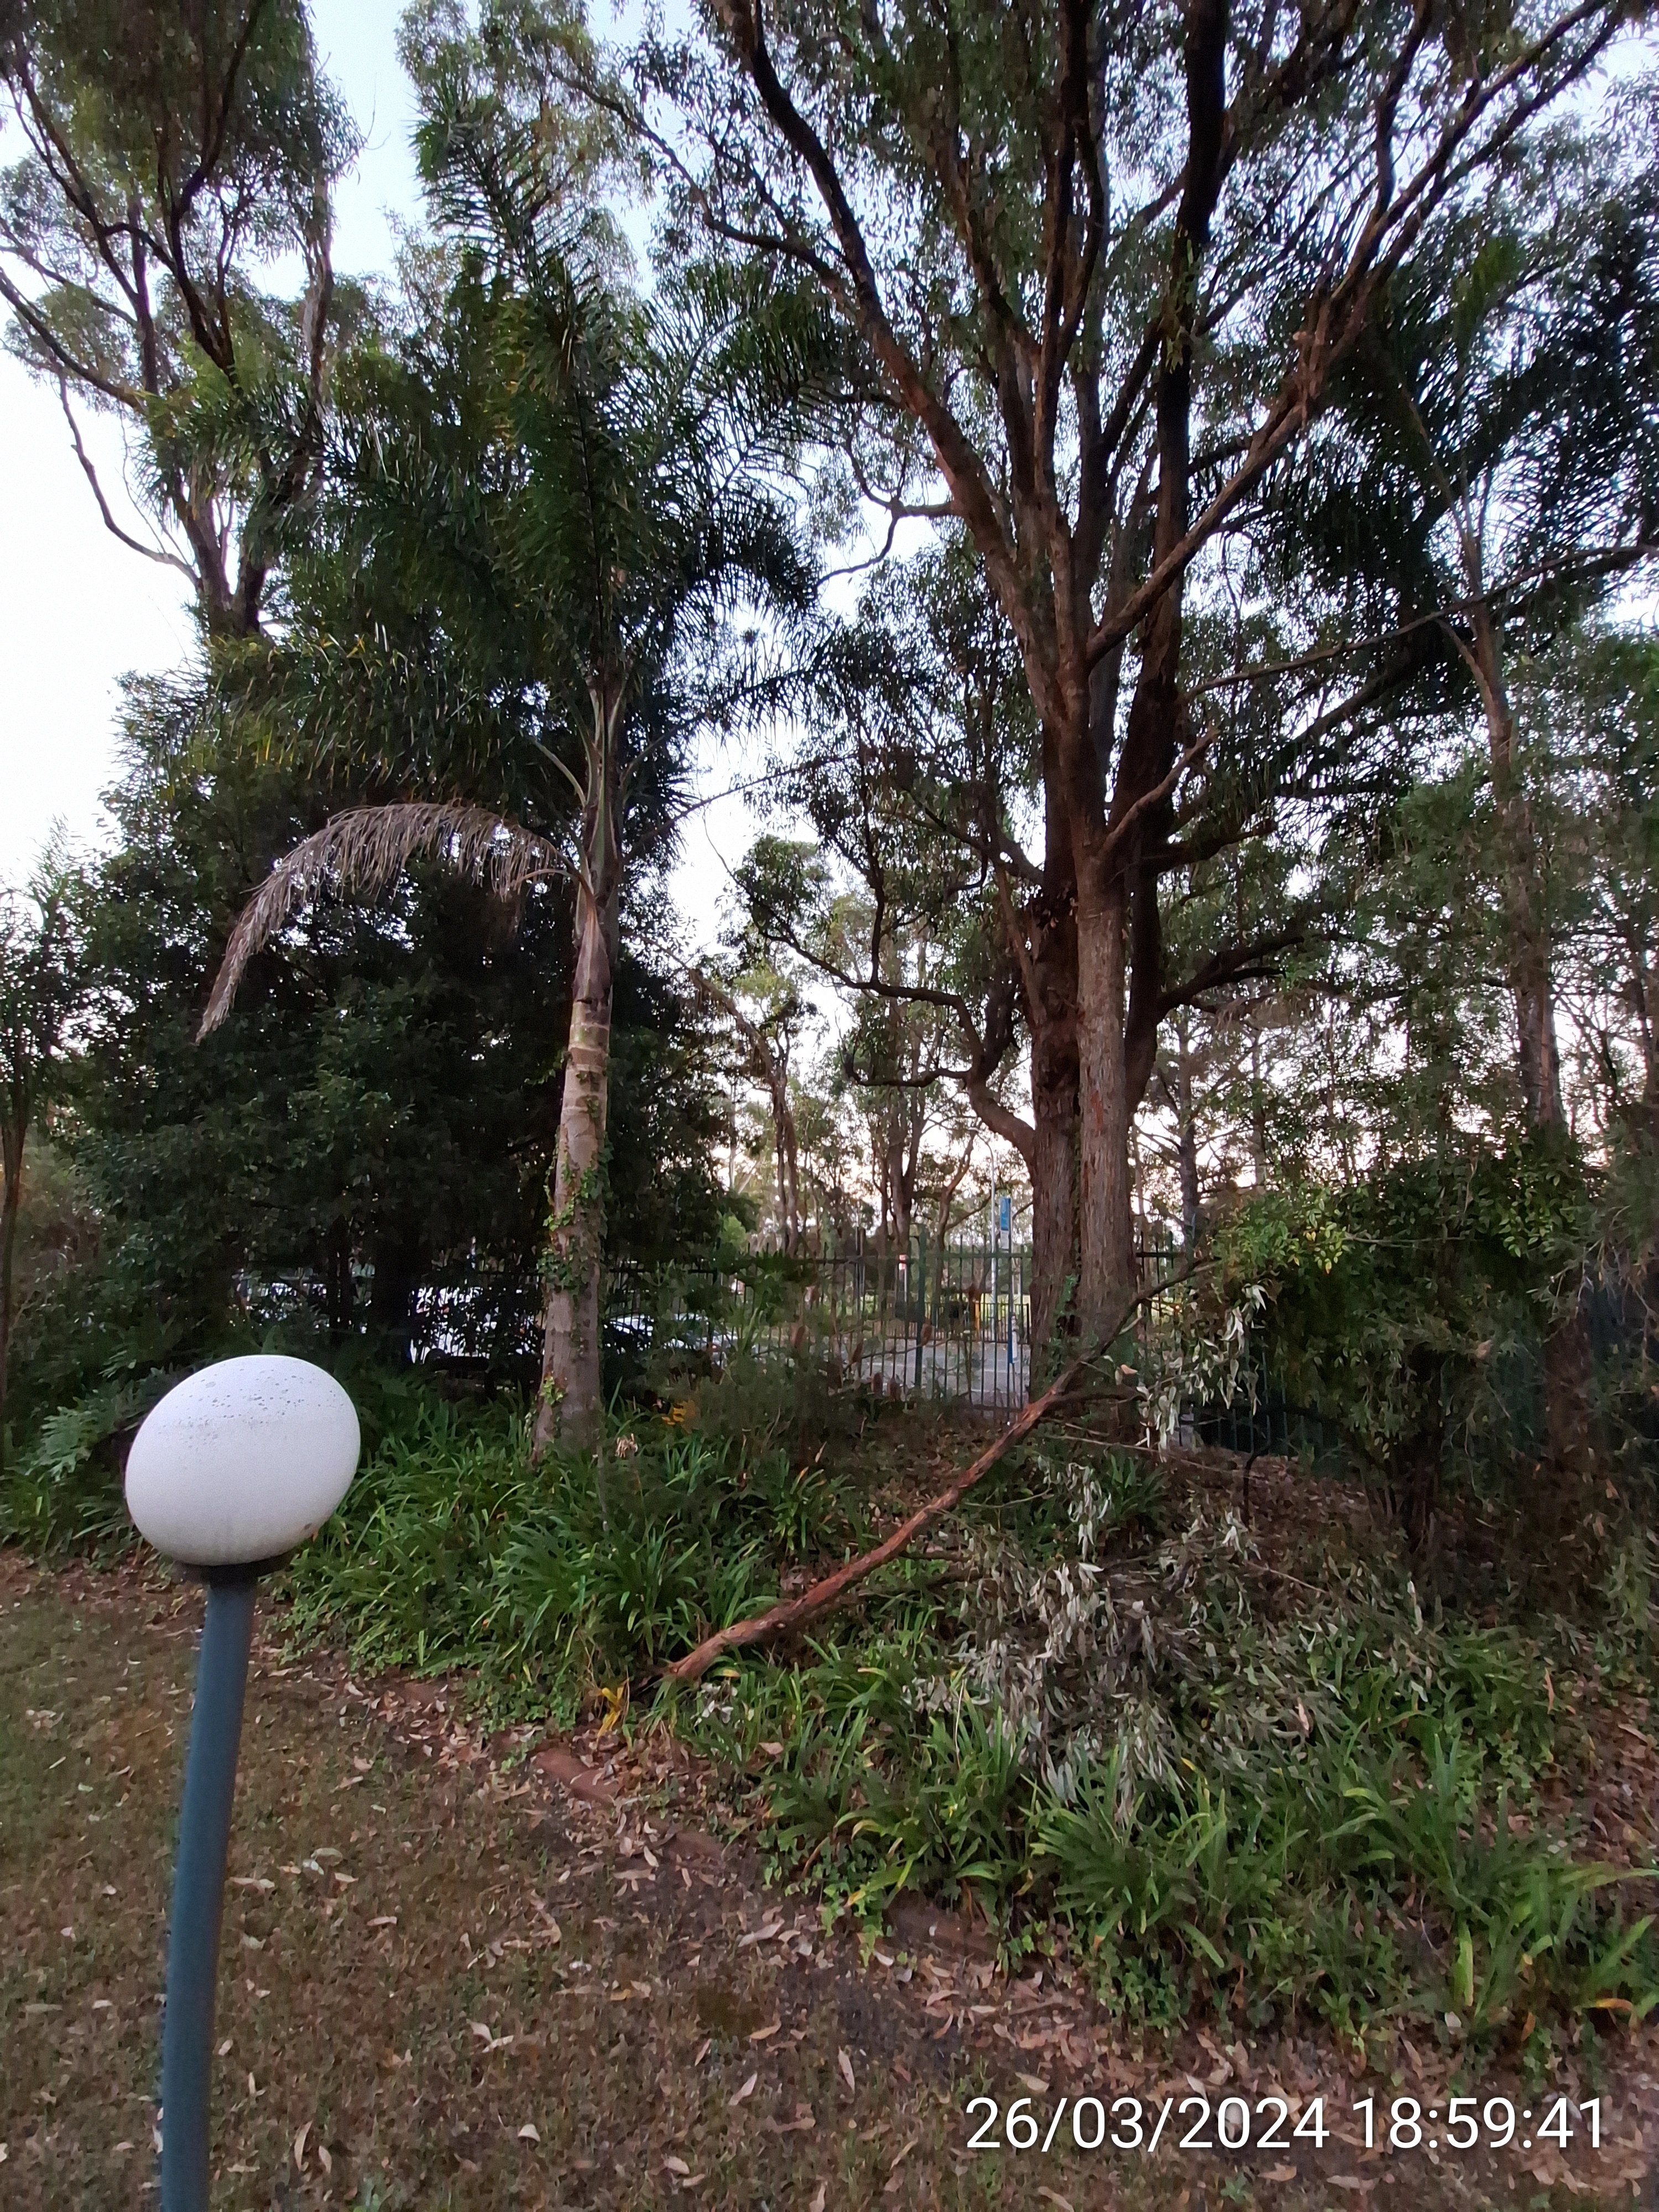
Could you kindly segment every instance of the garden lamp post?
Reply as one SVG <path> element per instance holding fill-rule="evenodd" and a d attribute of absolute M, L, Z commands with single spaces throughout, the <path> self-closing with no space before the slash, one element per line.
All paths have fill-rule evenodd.
<path fill-rule="evenodd" d="M 125 1493 L 130 1516 L 148 1541 L 206 1582 L 207 1597 L 186 1765 L 169 1935 L 162 2063 L 161 2212 L 207 2212 L 209 2174 L 209 2093 L 217 1957 L 230 1821 L 257 1580 L 318 1531 L 346 1493 L 361 1449 L 357 1416 L 345 1391 L 321 1368 L 291 1357 L 252 1356 L 225 1360 L 189 1376 L 159 1401 L 137 1431 L 126 1463 Z"/>

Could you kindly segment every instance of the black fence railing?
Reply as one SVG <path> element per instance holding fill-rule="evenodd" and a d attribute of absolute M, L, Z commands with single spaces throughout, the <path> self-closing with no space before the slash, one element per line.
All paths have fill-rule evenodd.
<path fill-rule="evenodd" d="M 1287 1456 L 1310 1465 L 1340 1459 L 1345 1447 L 1341 1433 L 1315 1408 L 1295 1406 L 1266 1368 L 1259 1365 L 1242 1381 L 1231 1398 L 1196 1406 L 1182 1419 L 1181 1440 L 1254 1456 Z"/>
<path fill-rule="evenodd" d="M 933 1244 L 919 1237 L 903 1252 L 868 1247 L 801 1261 L 757 1255 L 738 1271 L 676 1270 L 649 1275 L 623 1268 L 611 1276 L 606 1297 L 606 1350 L 623 1364 L 723 1364 L 735 1352 L 810 1354 L 841 1380 L 866 1385 L 885 1395 L 932 1399 L 1009 1415 L 1025 1402 L 1030 1376 L 1030 1250 L 1018 1245 Z"/>

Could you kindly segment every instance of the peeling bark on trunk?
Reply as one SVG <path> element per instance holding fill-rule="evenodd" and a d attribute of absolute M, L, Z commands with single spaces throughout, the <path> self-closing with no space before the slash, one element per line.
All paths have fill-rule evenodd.
<path fill-rule="evenodd" d="M 988 1066 L 999 1066 L 1011 1034 L 1015 977 L 1030 1041 L 1031 1123 L 1019 1120 L 994 1098 L 982 1079 L 969 1085 L 969 1100 L 990 1127 L 1018 1147 L 1032 1188 L 1031 1340 L 1033 1380 L 1057 1368 L 1060 1335 L 1068 1330 L 1078 1274 L 1078 1098 L 1079 1090 L 1076 878 L 1057 738 L 1046 724 L 1042 734 L 1046 848 L 1041 886 L 1018 914 L 1008 878 L 999 872 L 998 893 L 1012 960 L 1006 996 L 993 995 L 982 1042 Z"/>
<path fill-rule="evenodd" d="M 1079 1279 L 1079 1125 L 1078 937 L 1075 865 L 1056 744 L 1046 731 L 1043 745 L 1045 838 L 1042 888 L 1033 920 L 1028 1019 L 1031 1037 L 1031 1086 L 1034 1114 L 1031 1322 L 1032 1381 L 1059 1370 L 1061 1334 L 1070 1333 Z M 1102 710 L 1115 716 L 1115 673 L 1095 695 Z"/>
<path fill-rule="evenodd" d="M 1078 929 L 1079 1107 L 1079 1314 L 1085 1341 L 1097 1340 L 1109 1315 L 1124 1307 L 1133 1289 L 1133 1227 L 1129 1164 L 1129 1125 L 1134 1104 L 1129 1097 L 1124 1030 L 1126 1010 L 1125 902 L 1121 879 L 1103 890 L 1079 890 Z"/>
<path fill-rule="evenodd" d="M 532 1452 L 537 1458 L 555 1442 L 596 1450 L 602 1442 L 601 1286 L 604 1237 L 603 1156 L 606 1127 L 613 985 L 618 945 L 617 902 L 621 880 L 619 734 L 623 703 L 620 687 L 595 680 L 592 689 L 592 731 L 586 747 L 587 788 L 582 829 L 583 866 L 577 884 L 573 999 L 555 1169 L 544 1316 L 543 1366 Z"/>
<path fill-rule="evenodd" d="M 1078 1028 L 1079 1056 L 1081 1310 L 1085 1333 L 1097 1334 L 1107 1314 L 1121 1310 L 1135 1291 L 1130 1148 L 1133 1118 L 1154 1067 L 1163 958 L 1158 894 L 1159 851 L 1167 836 L 1170 803 L 1155 796 L 1178 755 L 1181 706 L 1178 678 L 1182 630 L 1182 589 L 1176 582 L 1151 617 L 1105 828 L 1073 830 L 1078 873 Z M 1153 557 L 1185 532 L 1187 507 L 1187 423 L 1191 378 L 1166 368 L 1160 384 L 1160 448 L 1164 459 Z M 1075 739 L 1077 758 L 1089 761 L 1096 748 Z"/>
<path fill-rule="evenodd" d="M 584 1449 L 599 1443 L 602 1407 L 600 1284 L 603 1237 L 602 1159 L 607 1115 L 612 978 L 604 917 L 586 885 L 579 887 L 577 907 L 578 955 L 556 1151 L 541 1387 L 534 1441 L 538 1454 L 556 1438 Z"/>
<path fill-rule="evenodd" d="M 1074 1046 L 1056 1065 L 1052 1040 L 1044 1039 L 1045 1049 L 1033 1048 L 1033 1095 L 1035 1132 L 1031 1171 L 1033 1198 L 1032 1233 L 1031 1335 L 1035 1375 L 1047 1373 L 1056 1366 L 1063 1320 L 1077 1273 L 1077 1063 Z"/>

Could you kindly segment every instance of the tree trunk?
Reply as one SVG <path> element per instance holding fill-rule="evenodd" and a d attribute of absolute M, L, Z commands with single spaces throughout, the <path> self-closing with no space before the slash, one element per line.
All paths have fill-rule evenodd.
<path fill-rule="evenodd" d="M 1054 733 L 1045 729 L 1043 736 L 1045 838 L 1042 889 L 1034 913 L 1028 994 L 1034 1136 L 1030 1170 L 1032 1186 L 1031 1382 L 1059 1370 L 1060 1335 L 1068 1333 L 1079 1277 L 1079 1120 L 1078 940 L 1075 864 Z"/>
<path fill-rule="evenodd" d="M 599 1442 L 602 1413 L 600 1283 L 603 1240 L 602 1156 L 606 1127 L 612 992 L 611 964 L 605 921 L 588 884 L 580 884 L 577 895 L 577 959 L 556 1161 L 542 1376 L 532 1444 L 538 1457 L 556 1439 L 589 1450 Z"/>
<path fill-rule="evenodd" d="M 589 683 L 593 725 L 586 744 L 586 793 L 582 826 L 583 866 L 577 879 L 573 998 L 556 1158 L 544 1332 L 543 1369 L 532 1438 L 532 1459 L 557 1441 L 589 1451 L 601 1445 L 603 1414 L 601 1292 L 604 1232 L 603 1160 L 608 1108 L 609 1059 L 621 880 L 619 737 L 624 701 L 621 684 L 597 675 Z"/>
<path fill-rule="evenodd" d="M 1012 1036 L 1012 995 L 1016 975 L 1030 1042 L 1031 1123 L 1012 1114 L 991 1092 L 982 1073 L 969 1083 L 969 1100 L 988 1127 L 1017 1147 L 1033 1188 L 1030 1310 L 1032 1375 L 1036 1377 L 1057 1364 L 1055 1347 L 1067 1321 L 1077 1277 L 1078 982 L 1075 872 L 1056 738 L 1046 723 L 1042 732 L 1046 847 L 1041 888 L 1018 915 L 1007 878 L 998 875 L 998 893 L 1011 956 L 1007 1003 L 994 997 L 988 1006 L 983 1048 L 987 1069 L 1000 1064 L 1004 1036 Z"/>
<path fill-rule="evenodd" d="M 420 1274 L 421 1255 L 417 1241 L 405 1224 L 393 1223 L 384 1228 L 373 1246 L 373 1281 L 370 1296 L 370 1310 L 375 1327 L 397 1346 L 397 1356 L 406 1362 L 410 1355 L 416 1295 Z"/>
<path fill-rule="evenodd" d="M 769 1053 L 763 1059 L 763 1070 L 768 1082 L 774 1121 L 775 1165 L 781 1243 L 785 1255 L 793 1256 L 799 1249 L 800 1231 L 797 1134 L 787 1094 L 787 1078 Z"/>
<path fill-rule="evenodd" d="M 1516 1007 L 1519 1070 L 1528 1125 L 1537 1133 L 1565 1128 L 1545 902 L 1534 826 L 1515 761 L 1515 726 L 1503 668 L 1501 637 L 1485 603 L 1477 603 L 1473 614 L 1474 664 L 1487 728 L 1493 795 L 1502 848 L 1510 982 Z"/>
<path fill-rule="evenodd" d="M 1079 1316 L 1085 1340 L 1097 1339 L 1109 1316 L 1124 1310 L 1134 1292 L 1129 1135 L 1133 1103 L 1129 1099 L 1125 1035 L 1126 996 L 1125 897 L 1121 876 L 1102 889 L 1087 880 L 1097 870 L 1080 867 L 1078 927 L 1079 1109 Z"/>
<path fill-rule="evenodd" d="M 350 1232 L 348 1222 L 342 1217 L 331 1224 L 325 1248 L 325 1283 L 326 1317 L 331 1342 L 338 1343 L 350 1329 L 354 1320 L 355 1298 Z"/>
<path fill-rule="evenodd" d="M 798 1138 L 793 1115 L 788 1100 L 786 1078 L 775 1104 L 779 1127 L 786 1189 L 785 1249 L 793 1255 L 799 1249 L 802 1231 L 802 1212 L 799 1191 Z"/>
<path fill-rule="evenodd" d="M 890 1194 L 893 1248 L 896 1262 L 902 1262 L 908 1255 L 912 1224 L 911 1192 L 905 1168 L 902 1133 L 895 1137 L 890 1159 L 889 1185 Z"/>
<path fill-rule="evenodd" d="M 20 1209 L 23 1139 L 21 1128 L 8 1126 L 3 1132 L 3 1151 L 0 1159 L 0 1171 L 3 1172 L 3 1190 L 0 1192 L 0 1473 L 5 1466 L 7 1380 L 15 1297 L 15 1255 Z"/>
<path fill-rule="evenodd" d="M 1486 724 L 1494 801 L 1501 845 L 1510 981 L 1516 1010 L 1519 1072 L 1527 1125 L 1537 1139 L 1564 1150 L 1570 1144 L 1561 1091 L 1547 911 L 1534 826 L 1515 757 L 1515 724 L 1504 675 L 1501 635 L 1484 599 L 1477 599 L 1472 612 L 1473 664 Z M 1580 1287 L 1575 1281 L 1571 1302 L 1546 1328 L 1542 1348 L 1547 1450 L 1556 1468 L 1587 1471 L 1591 1445 L 1592 1351 Z M 1466 550 L 1466 560 L 1479 582 L 1478 550 Z"/>
<path fill-rule="evenodd" d="M 1031 1172 L 1033 1196 L 1031 1308 L 1033 1376 L 1051 1372 L 1058 1364 L 1057 1352 L 1071 1291 L 1075 1288 L 1077 1241 L 1077 1064 L 1074 1048 L 1056 1068 L 1047 1037 L 1033 1045 L 1033 1097 L 1035 1133 Z"/>

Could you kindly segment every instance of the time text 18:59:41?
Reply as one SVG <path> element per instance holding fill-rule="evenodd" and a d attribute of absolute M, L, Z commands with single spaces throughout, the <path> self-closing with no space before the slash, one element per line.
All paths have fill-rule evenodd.
<path fill-rule="evenodd" d="M 1445 2108 L 1425 2107 L 1414 2098 L 1396 2098 L 1379 2114 L 1375 2097 L 1367 2097 L 1352 2107 L 1364 2120 L 1365 2148 L 1382 2146 L 1395 2151 L 1445 2148 L 1468 2152 L 1482 2146 L 1500 2150 L 1516 2140 L 1518 2126 L 1530 2130 L 1520 2137 L 1520 2148 L 1529 2148 L 1536 2142 L 1553 2142 L 1565 2150 L 1576 2132 L 1571 2116 L 1576 2110 L 1581 2127 L 1587 2124 L 1591 2148 L 1600 2148 L 1600 2100 L 1593 2098 L 1577 2108 L 1559 2096 L 1536 2119 L 1531 2107 L 1517 2112 L 1510 2099 L 1493 2096 L 1482 2104 L 1474 2097 L 1453 2097 Z"/>

